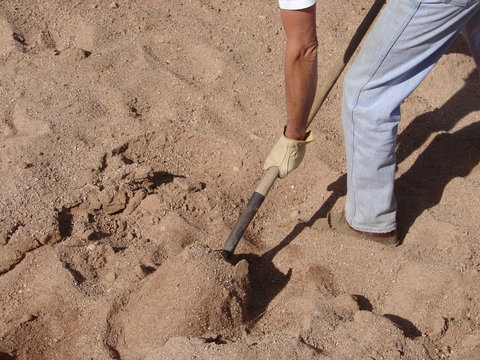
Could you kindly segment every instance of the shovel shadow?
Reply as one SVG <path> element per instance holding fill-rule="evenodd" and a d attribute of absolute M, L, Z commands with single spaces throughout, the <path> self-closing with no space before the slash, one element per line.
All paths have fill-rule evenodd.
<path fill-rule="evenodd" d="M 247 300 L 246 321 L 251 327 L 260 320 L 265 313 L 270 302 L 285 288 L 291 277 L 292 268 L 285 274 L 278 270 L 273 263 L 273 259 L 278 253 L 292 242 L 304 229 L 312 226 L 320 217 L 325 217 L 335 204 L 339 198 L 345 195 L 346 183 L 346 175 L 342 175 L 334 182 L 328 186 L 328 189 L 333 191 L 321 207 L 308 221 L 299 223 L 290 232 L 279 244 L 261 255 L 251 254 L 233 254 L 231 261 L 234 264 L 243 259 L 248 261 L 250 270 L 249 274 L 250 288 Z"/>

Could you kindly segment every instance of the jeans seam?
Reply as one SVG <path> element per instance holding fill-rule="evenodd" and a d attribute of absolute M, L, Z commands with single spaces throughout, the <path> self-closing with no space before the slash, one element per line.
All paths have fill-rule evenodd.
<path fill-rule="evenodd" d="M 370 82 L 377 72 L 382 65 L 392 48 L 397 42 L 400 37 L 419 9 L 423 1 L 412 1 L 411 4 L 415 4 L 415 7 L 412 6 L 413 11 L 405 20 L 403 24 L 399 27 L 401 30 L 392 39 L 385 48 L 385 49 L 378 58 L 379 59 L 377 62 L 373 62 L 373 64 L 378 64 L 374 67 L 371 67 L 368 72 L 369 74 L 368 78 L 364 84 L 357 93 L 355 104 L 352 109 L 351 113 L 352 131 L 352 159 L 351 176 L 353 177 L 354 170 L 355 166 L 355 153 L 354 149 L 356 128 L 354 118 L 354 114 L 358 104 L 360 96 L 364 89 Z M 357 201 L 356 194 L 354 191 L 353 196 L 354 203 L 353 212 L 350 222 L 349 220 L 350 225 L 352 225 L 354 221 L 356 215 L 357 205 Z M 362 231 L 368 231 L 367 229 Z"/>

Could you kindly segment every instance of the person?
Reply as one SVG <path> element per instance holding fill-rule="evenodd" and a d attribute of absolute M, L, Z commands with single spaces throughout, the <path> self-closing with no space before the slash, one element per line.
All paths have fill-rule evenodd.
<path fill-rule="evenodd" d="M 465 37 L 478 68 L 480 69 L 480 0 L 391 0 L 386 3 L 344 79 L 342 117 L 347 165 L 347 196 L 344 212 L 328 214 L 328 224 L 330 229 L 364 239 L 372 240 L 388 245 L 398 245 L 398 237 L 396 229 L 396 202 L 394 194 L 394 179 L 396 164 L 396 149 L 397 130 L 400 119 L 400 105 L 406 98 L 422 81 L 460 33 Z M 279 0 L 282 21 L 287 39 L 287 46 L 284 64 L 287 117 L 287 124 L 282 135 L 272 149 L 265 162 L 264 167 L 279 166 L 280 177 L 284 177 L 301 163 L 307 145 L 313 138 L 306 128 L 308 113 L 313 101 L 317 79 L 317 43 L 315 14 L 316 6 L 314 0 Z"/>

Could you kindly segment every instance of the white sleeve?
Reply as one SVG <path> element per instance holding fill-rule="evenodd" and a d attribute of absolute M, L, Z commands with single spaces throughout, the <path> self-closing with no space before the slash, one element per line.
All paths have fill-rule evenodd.
<path fill-rule="evenodd" d="M 316 0 L 279 0 L 279 5 L 281 9 L 290 10 L 297 10 L 304 9 L 310 7 L 316 3 Z"/>

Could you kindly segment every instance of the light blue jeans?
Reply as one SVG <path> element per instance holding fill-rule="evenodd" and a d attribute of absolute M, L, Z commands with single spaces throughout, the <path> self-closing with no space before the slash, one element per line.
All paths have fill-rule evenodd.
<path fill-rule="evenodd" d="M 396 202 L 394 194 L 394 179 L 396 164 L 396 145 L 398 124 L 400 120 L 400 104 L 422 81 L 455 39 L 460 32 L 465 36 L 480 70 L 480 0 L 390 0 L 381 13 L 345 78 L 342 113 L 347 161 L 347 196 L 345 208 L 345 218 L 353 228 L 361 231 L 378 233 L 389 232 L 396 229 Z"/>

